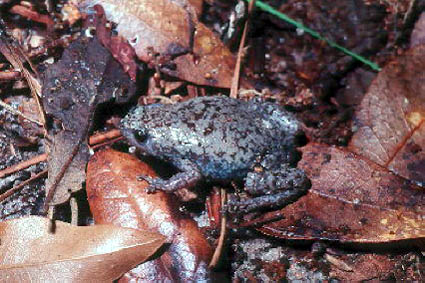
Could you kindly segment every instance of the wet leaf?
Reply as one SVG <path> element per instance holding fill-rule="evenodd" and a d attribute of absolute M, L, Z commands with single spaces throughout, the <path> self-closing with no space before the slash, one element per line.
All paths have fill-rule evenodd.
<path fill-rule="evenodd" d="M 75 226 L 55 220 L 54 233 L 49 230 L 50 219 L 34 216 L 5 221 L 0 223 L 0 282 L 106 282 L 114 280 L 134 266 L 148 259 L 164 242 L 164 237 L 160 234 L 130 229 L 126 229 L 110 225 L 80 226 Z"/>
<path fill-rule="evenodd" d="M 87 142 L 87 138 L 95 110 L 98 104 L 112 99 L 112 95 L 117 92 L 118 85 L 125 85 L 130 84 L 130 80 L 112 57 L 107 49 L 102 46 L 96 38 L 91 39 L 80 37 L 67 48 L 58 62 L 50 66 L 44 74 L 43 89 L 43 100 L 46 112 L 54 121 L 56 125 L 60 125 L 63 129 L 58 130 L 57 127 L 49 127 L 49 134 L 53 137 L 53 141 L 47 143 L 49 168 L 49 176 L 45 187 L 56 192 L 53 197 L 53 204 L 59 204 L 67 201 L 71 193 L 80 190 L 85 179 L 85 167 L 89 156 Z M 128 86 L 128 100 L 134 91 Z"/>
<path fill-rule="evenodd" d="M 284 208 L 281 212 L 285 219 L 266 225 L 259 229 L 263 232 L 282 238 L 318 240 L 337 240 L 341 242 L 364 243 L 384 243 L 407 240 L 417 244 L 425 239 L 425 194 L 423 189 L 412 184 L 408 181 L 393 174 L 386 169 L 365 158 L 344 149 L 317 144 L 309 144 L 302 149 L 303 157 L 298 166 L 306 172 L 312 183 L 312 187 L 307 195 L 301 198 L 296 202 Z"/>
<path fill-rule="evenodd" d="M 188 1 L 166 0 L 133 0 L 129 1 L 111 0 L 82 0 L 79 7 L 86 8 L 98 4 L 103 7 L 107 19 L 117 24 L 117 31 L 119 35 L 127 39 L 134 48 L 139 59 L 148 63 L 154 63 L 154 54 L 158 52 L 163 61 L 160 65 L 161 71 L 167 74 L 196 84 L 220 87 L 230 87 L 234 64 L 234 57 L 217 36 L 204 25 L 197 20 L 201 5 L 194 0 L 195 7 Z"/>
<path fill-rule="evenodd" d="M 119 226 L 140 229 L 145 229 L 163 234 L 171 244 L 167 252 L 158 259 L 141 265 L 122 278 L 123 281 L 128 281 L 135 277 L 139 280 L 156 281 L 172 280 L 191 281 L 206 280 L 210 276 L 207 268 L 212 252 L 211 248 L 193 220 L 182 215 L 179 209 L 179 204 L 174 196 L 160 191 L 150 195 L 144 191 L 148 184 L 144 181 L 137 181 L 137 176 L 144 175 L 155 176 L 154 172 L 147 164 L 143 163 L 133 156 L 109 149 L 97 152 L 91 159 L 87 169 L 87 191 L 90 207 L 96 223 L 109 223 Z"/>
<path fill-rule="evenodd" d="M 355 132 L 349 145 L 349 149 L 379 164 L 404 178 L 425 184 L 425 71 L 425 56 L 425 45 L 419 45 L 386 66 L 373 82 L 361 103 L 356 113 L 353 127 Z"/>

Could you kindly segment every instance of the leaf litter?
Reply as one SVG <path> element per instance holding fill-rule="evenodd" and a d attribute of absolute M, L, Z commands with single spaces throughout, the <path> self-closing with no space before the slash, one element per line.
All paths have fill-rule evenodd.
<path fill-rule="evenodd" d="M 95 222 L 99 224 L 112 224 L 118 226 L 150 231 L 160 233 L 165 236 L 170 245 L 169 249 L 158 259 L 141 265 L 124 276 L 121 282 L 134 280 L 157 281 L 167 280 L 174 281 L 178 280 L 189 281 L 208 280 L 211 276 L 208 266 L 212 253 L 212 249 L 204 236 L 197 226 L 195 221 L 183 215 L 179 210 L 179 204 L 172 195 L 160 191 L 154 194 L 148 194 L 145 190 L 148 184 L 137 180 L 138 176 L 142 175 L 156 176 L 155 172 L 146 164 L 131 155 L 110 149 L 105 149 L 97 152 L 90 160 L 87 171 L 87 193 L 90 206 Z"/>
<path fill-rule="evenodd" d="M 312 183 L 312 187 L 307 195 L 280 211 L 284 219 L 264 226 L 258 230 L 270 235 L 289 239 L 322 240 L 338 241 L 343 243 L 376 244 L 393 243 L 399 241 L 410 241 L 410 245 L 421 247 L 425 238 L 425 224 L 423 220 L 425 216 L 425 196 L 423 189 L 393 174 L 384 168 L 363 157 L 341 148 L 318 144 L 309 144 L 302 149 L 303 157 L 299 164 L 300 168 L 304 169 Z"/>
<path fill-rule="evenodd" d="M 303 157 L 299 165 L 307 174 L 312 182 L 312 187 L 308 194 L 297 202 L 284 208 L 281 213 L 285 219 L 265 226 L 259 229 L 264 233 L 283 238 L 294 238 L 314 240 L 337 240 L 341 242 L 376 244 L 404 242 L 422 249 L 425 238 L 425 199 L 423 178 L 425 177 L 425 150 L 425 90 L 423 86 L 425 61 L 423 60 L 424 46 L 417 46 L 387 65 L 372 83 L 357 110 L 353 125 L 355 132 L 347 149 L 311 143 L 302 149 Z"/>
<path fill-rule="evenodd" d="M 296 223 L 300 229 L 305 229 L 306 233 L 305 236 L 309 239 L 321 239 L 340 240 L 343 242 L 381 243 L 408 240 L 416 246 L 423 237 L 422 230 L 423 228 L 415 215 L 420 218 L 423 213 L 423 207 L 417 202 L 422 200 L 423 194 L 419 193 L 416 196 L 414 192 L 420 192 L 421 188 L 409 183 L 409 181 L 398 176 L 393 176 L 387 169 L 396 171 L 395 167 L 387 168 L 383 168 L 370 161 L 368 156 L 362 156 L 356 155 L 344 149 L 324 147 L 320 145 L 311 144 L 303 149 L 306 160 L 311 157 L 312 158 L 311 165 L 307 165 L 301 161 L 300 166 L 302 165 L 307 172 L 312 176 L 312 181 L 315 177 L 315 183 L 310 194 L 305 197 L 308 200 L 300 200 L 300 206 L 304 203 L 307 212 L 310 213 L 313 208 L 318 206 L 315 202 L 319 197 L 313 196 L 311 204 L 307 198 L 314 194 L 324 197 L 325 201 L 318 203 L 322 204 L 325 211 L 324 215 L 335 222 L 329 221 L 325 223 L 326 225 L 318 225 L 314 226 L 312 222 L 305 221 L 308 217 L 297 218 L 300 220 Z M 151 64 L 160 64 L 163 72 L 168 72 L 169 75 L 184 79 L 186 75 L 181 75 L 173 69 L 176 62 L 180 59 L 184 61 L 181 66 L 187 66 L 183 64 L 196 65 L 198 59 L 191 52 L 185 53 L 185 51 L 180 54 L 171 52 L 159 52 L 154 49 L 146 48 L 147 52 L 153 51 L 154 59 L 148 57 L 147 62 Z M 191 70 L 190 76 L 195 77 L 191 81 L 200 84 L 220 86 L 214 81 L 216 73 L 207 73 L 203 70 L 186 68 L 185 69 Z M 399 200 L 387 193 L 387 198 L 380 198 L 375 196 L 373 190 L 368 191 L 372 186 L 377 186 L 382 194 L 387 189 L 396 193 L 400 193 L 403 197 Z M 420 130 L 423 124 L 423 117 L 420 111 L 414 110 L 412 115 L 406 117 L 413 125 L 415 122 Z M 343 211 L 347 210 L 347 218 L 359 222 L 345 227 L 346 223 L 341 219 L 335 217 L 335 211 Z M 200 49 L 205 49 L 211 51 L 209 48 L 215 45 L 209 43 L 205 45 L 201 44 L 204 39 L 208 39 L 208 34 L 212 32 L 207 30 L 205 37 L 199 35 Z M 373 182 L 366 178 L 362 179 L 363 183 L 358 184 L 352 180 L 356 178 L 356 173 L 366 176 L 373 176 Z M 421 143 L 408 143 L 413 146 L 408 151 L 415 153 L 421 152 Z M 79 133 L 82 138 L 76 143 L 71 144 L 71 148 L 79 145 L 80 143 L 85 146 L 85 140 L 88 135 Z M 294 218 L 299 217 L 299 211 L 290 210 L 296 208 L 297 202 L 288 208 L 290 217 L 294 212 Z M 167 55 L 165 59 L 173 61 L 171 64 L 165 64 L 160 55 Z M 322 187 L 328 188 L 331 187 L 339 190 L 321 192 Z M 383 235 L 378 235 L 377 231 L 373 231 L 376 224 L 380 231 L 384 231 Z M 370 127 L 368 119 L 362 121 L 361 115 L 358 115 L 360 121 Z M 417 129 L 411 127 L 409 131 L 404 131 L 409 133 L 413 136 Z M 326 184 L 330 180 L 336 180 L 343 181 L 336 184 Z M 278 226 L 279 234 L 286 224 L 281 222 Z M 354 230 L 357 226 L 365 234 L 360 235 Z M 326 227 L 322 234 L 315 229 L 320 226 L 320 228 Z M 352 216 L 352 213 L 360 210 L 359 217 Z M 321 155 L 321 164 L 314 158 Z M 347 191 L 354 188 L 354 193 L 350 195 Z M 323 170 L 319 167 L 315 169 L 313 165 L 324 166 Z M 87 110 L 87 103 L 83 112 L 93 113 Z M 332 174 L 324 172 L 325 168 L 328 168 Z M 373 217 L 369 217 L 368 213 L 377 213 Z M 227 85 L 224 80 L 217 80 L 224 85 Z M 69 105 L 69 101 L 65 99 L 64 106 Z M 402 220 L 408 220 L 407 223 L 401 223 L 400 216 Z M 319 222 L 321 216 L 314 215 Z M 59 156 L 63 153 L 58 151 L 55 155 Z M 381 210 L 390 212 L 387 216 Z M 408 140 L 408 135 L 404 135 L 404 140 Z M 169 1 L 174 2 L 185 3 L 185 1 Z M 289 233 L 283 238 L 288 237 L 292 239 Z M 113 43 L 118 47 L 122 43 Z M 113 55 L 117 55 L 117 51 L 112 51 Z M 186 62 L 184 57 L 188 57 L 190 60 Z M 374 203 L 372 202 L 380 199 L 381 202 Z M 316 210 L 320 213 L 321 205 Z M 65 122 L 60 119 L 57 119 L 58 115 L 55 120 Z M 297 238 L 298 229 L 294 235 Z M 414 165 L 415 171 L 420 173 Z M 332 202 L 332 198 L 336 199 L 336 202 Z M 374 120 L 371 125 L 376 125 Z M 342 167 L 347 167 L 345 172 Z M 190 12 L 192 16 L 196 13 Z M 328 208 L 326 204 L 331 203 Z M 334 197 L 335 193 L 339 197 Z M 290 229 L 297 226 L 291 226 Z M 215 63 L 211 64 L 212 68 Z M 413 166 L 409 163 L 410 168 Z M 81 180 L 76 183 L 80 184 Z M 223 51 L 225 55 L 227 51 Z M 371 231 L 367 231 L 369 227 Z M 197 54 L 202 54 L 203 51 Z"/>
<path fill-rule="evenodd" d="M 425 60 L 423 56 L 425 48 L 422 44 L 415 47 L 389 64 L 377 77 L 370 87 L 356 113 L 353 125 L 355 132 L 349 145 L 349 149 L 387 168 L 396 174 L 425 186 L 425 83 L 425 74 L 423 70 L 425 66 Z"/>
<path fill-rule="evenodd" d="M 48 192 L 46 205 L 56 205 L 67 201 L 71 193 L 80 190 L 85 179 L 85 169 L 89 154 L 87 141 L 93 119 L 94 112 L 99 104 L 112 99 L 118 88 L 124 88 L 127 84 L 128 95 L 126 99 L 130 98 L 134 91 L 133 82 L 119 73 L 124 73 L 119 64 L 115 62 L 107 49 L 103 47 L 96 38 L 89 38 L 82 36 L 71 44 L 64 52 L 61 59 L 50 67 L 44 74 L 43 87 L 43 99 L 47 115 L 53 120 L 53 124 L 60 125 L 61 129 L 50 127 L 49 132 L 54 141 L 47 142 L 49 172 L 49 176 L 46 184 Z"/>
<path fill-rule="evenodd" d="M 72 282 L 105 282 L 115 280 L 132 267 L 146 260 L 151 256 L 163 245 L 165 239 L 161 234 L 117 227 L 111 225 L 75 226 L 59 221 L 52 222 L 46 218 L 35 216 L 29 216 L 16 219 L 0 222 L 0 282 L 47 282 L 51 281 Z"/>
<path fill-rule="evenodd" d="M 139 59 L 150 64 L 159 65 L 161 71 L 173 77 L 200 85 L 206 85 L 224 88 L 230 88 L 235 62 L 235 57 L 214 33 L 198 20 L 197 9 L 187 1 L 165 0 L 134 0 L 125 2 L 114 0 L 85 0 L 79 2 L 79 6 L 88 10 L 95 5 L 102 5 L 107 19 L 117 25 L 117 32 L 132 45 Z"/>

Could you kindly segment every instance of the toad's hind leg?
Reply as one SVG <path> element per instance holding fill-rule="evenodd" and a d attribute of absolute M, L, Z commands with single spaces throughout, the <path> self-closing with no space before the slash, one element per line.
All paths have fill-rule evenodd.
<path fill-rule="evenodd" d="M 266 195 L 252 198 L 247 200 L 241 201 L 230 201 L 227 203 L 227 207 L 230 212 L 235 212 L 238 214 L 247 213 L 264 209 L 266 210 L 270 210 L 282 208 L 291 203 L 296 201 L 296 200 L 305 193 L 298 191 L 283 191 L 283 192 L 271 195 Z"/>
<path fill-rule="evenodd" d="M 148 188 L 146 188 L 146 191 L 151 193 L 157 191 L 155 190 L 160 190 L 164 191 L 171 192 L 184 188 L 189 188 L 194 186 L 202 177 L 198 167 L 193 163 L 188 160 L 181 160 L 173 164 L 182 172 L 181 172 L 174 175 L 169 179 L 166 180 L 161 178 L 154 178 L 147 176 L 139 176 L 140 179 L 146 180 L 149 184 Z"/>
<path fill-rule="evenodd" d="M 293 191 L 300 191 L 305 194 L 309 187 L 309 180 L 305 174 L 304 171 L 298 168 L 294 168 L 285 163 L 282 163 L 276 167 L 266 167 L 254 169 L 253 171 L 248 173 L 245 179 L 245 190 L 252 196 L 272 195 L 286 190 Z"/>
<path fill-rule="evenodd" d="M 289 167 L 287 164 L 283 163 L 274 168 L 269 168 L 266 170 L 255 170 L 252 172 L 248 173 L 245 179 L 245 190 L 254 198 L 242 201 L 232 201 L 227 204 L 230 211 L 247 212 L 264 209 L 269 210 L 281 208 L 296 200 L 307 192 L 310 186 L 310 182 L 303 171 L 301 169 Z"/>

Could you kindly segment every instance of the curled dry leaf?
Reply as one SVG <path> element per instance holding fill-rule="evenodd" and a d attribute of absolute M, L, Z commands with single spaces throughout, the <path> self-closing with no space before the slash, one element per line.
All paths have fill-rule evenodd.
<path fill-rule="evenodd" d="M 209 276 L 207 268 L 212 252 L 211 248 L 193 220 L 182 216 L 175 198 L 170 194 L 159 191 L 153 194 L 148 194 L 144 191 L 147 186 L 146 181 L 137 181 L 137 176 L 144 175 L 155 176 L 154 172 L 147 164 L 143 163 L 133 156 L 109 149 L 97 152 L 91 159 L 87 169 L 87 191 L 90 207 L 96 223 L 110 223 L 121 226 L 139 229 L 146 229 L 163 234 L 171 244 L 167 252 L 158 259 L 141 265 L 122 278 L 123 282 L 138 278 L 138 282 L 173 281 L 180 280 L 184 282 L 188 281 L 192 282 L 202 280 L 207 280 Z"/>
<path fill-rule="evenodd" d="M 164 62 L 159 66 L 164 73 L 199 85 L 208 85 L 218 87 L 230 87 L 235 60 L 232 54 L 216 35 L 204 25 L 198 21 L 198 15 L 200 10 L 198 1 L 174 0 L 133 0 L 129 1 L 115 0 L 81 0 L 79 6 L 84 9 L 98 4 L 103 7 L 107 19 L 117 25 L 116 29 L 119 35 L 125 38 L 134 48 L 139 59 L 148 63 L 154 63 L 154 54 L 159 53 L 160 57 L 166 58 Z M 194 7 L 190 2 L 195 3 Z"/>
<path fill-rule="evenodd" d="M 0 223 L 0 282 L 106 282 L 114 280 L 136 265 L 147 260 L 151 256 L 161 247 L 165 239 L 161 234 L 117 227 L 112 225 L 76 226 L 55 220 L 54 233 L 50 231 L 50 219 L 34 216 L 22 218 L 6 221 Z"/>
<path fill-rule="evenodd" d="M 349 149 L 387 168 L 398 175 L 410 180 L 425 184 L 425 71 L 425 56 L 425 45 L 419 45 L 386 66 L 373 82 L 361 103 L 355 116 L 354 125 L 355 133 L 349 145 Z"/>
<path fill-rule="evenodd" d="M 425 195 L 424 190 L 393 174 L 386 169 L 367 159 L 346 150 L 319 144 L 309 144 L 302 149 L 303 157 L 298 166 L 306 172 L 312 183 L 312 187 L 307 195 L 280 211 L 286 219 L 263 226 L 260 231 L 282 238 L 317 240 L 338 240 L 342 242 L 363 243 L 385 243 L 406 240 L 410 240 L 410 243 L 419 245 L 425 238 Z"/>

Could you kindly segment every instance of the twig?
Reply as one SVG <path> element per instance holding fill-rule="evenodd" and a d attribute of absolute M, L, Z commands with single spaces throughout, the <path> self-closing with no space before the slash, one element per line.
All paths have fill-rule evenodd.
<path fill-rule="evenodd" d="M 98 148 L 101 147 L 106 146 L 104 145 L 112 144 L 120 140 L 124 139 L 123 135 L 118 137 L 113 139 L 106 140 L 105 142 L 94 144 L 96 145 L 91 146 L 91 150 L 92 148 L 93 150 Z"/>
<path fill-rule="evenodd" d="M 48 171 L 49 170 L 44 170 L 42 171 L 28 179 L 24 181 L 20 184 L 12 188 L 4 193 L 0 195 L 0 201 L 2 201 L 17 191 L 21 189 L 26 185 L 35 180 L 45 175 L 47 175 Z"/>
<path fill-rule="evenodd" d="M 78 205 L 77 201 L 75 197 L 71 197 L 70 200 L 71 218 L 71 224 L 77 226 L 78 226 L 78 214 L 79 216 L 78 209 Z"/>
<path fill-rule="evenodd" d="M 111 140 L 122 136 L 119 130 L 118 129 L 114 129 L 106 132 L 98 133 L 94 135 L 89 138 L 89 144 L 92 145 L 102 143 L 106 140 Z"/>
<path fill-rule="evenodd" d="M 24 17 L 33 21 L 45 24 L 50 28 L 52 28 L 54 24 L 54 22 L 49 16 L 40 14 L 39 13 L 24 6 L 20 5 L 14 5 L 9 11 L 12 13 L 20 15 Z"/>
<path fill-rule="evenodd" d="M 47 160 L 47 154 L 45 153 L 35 157 L 12 166 L 0 171 L 0 178 L 2 178 L 6 176 L 24 169 L 35 164 L 42 162 Z"/>
<path fill-rule="evenodd" d="M 213 256 L 209 265 L 210 268 L 215 268 L 219 262 L 221 256 L 224 248 L 224 244 L 227 234 L 227 216 L 225 212 L 223 212 L 221 217 L 220 230 L 220 235 L 219 237 L 217 246 L 214 252 Z M 225 189 L 221 188 L 221 207 L 223 208 L 225 205 L 227 201 L 227 193 Z"/>
<path fill-rule="evenodd" d="M 234 71 L 230 93 L 230 97 L 235 98 L 237 98 L 237 92 L 238 94 L 240 75 L 241 63 L 244 52 L 244 48 L 250 22 L 251 15 L 255 6 L 255 0 L 253 0 L 249 3 L 248 12 L 248 17 L 245 23 L 245 24 L 241 40 L 239 46 L 237 59 Z"/>
<path fill-rule="evenodd" d="M 45 55 L 49 53 L 47 52 L 53 50 L 57 47 L 67 47 L 76 36 L 70 35 L 65 35 L 57 39 L 46 42 L 44 45 L 36 49 L 31 50 L 28 54 L 29 57 L 32 58 L 42 55 Z"/>
<path fill-rule="evenodd" d="M 145 98 L 151 98 L 160 100 L 163 104 L 175 104 L 175 102 L 171 99 L 165 96 L 161 95 L 150 95 Z"/>
<path fill-rule="evenodd" d="M 29 167 L 35 164 L 46 161 L 48 156 L 45 152 L 28 160 L 26 160 L 17 164 L 0 171 L 0 179 L 6 176 L 14 173 Z M 100 133 L 95 135 L 90 138 L 90 145 L 94 145 L 94 147 L 98 147 L 104 144 L 105 140 L 110 140 L 107 142 L 115 142 L 123 138 L 119 130 L 115 129 L 104 133 Z"/>
<path fill-rule="evenodd" d="M 23 118 L 29 121 L 37 124 L 38 125 L 43 127 L 43 123 L 37 120 L 31 118 L 27 116 L 18 110 L 15 109 L 8 104 L 3 102 L 4 101 L 0 100 L 0 106 L 4 107 L 7 111 L 15 115 L 21 116 Z"/>
<path fill-rule="evenodd" d="M 1 71 L 0 74 L 0 80 L 2 81 L 6 81 L 15 80 L 21 78 L 21 73 L 18 71 Z"/>
<path fill-rule="evenodd" d="M 329 262 L 335 266 L 337 268 L 343 271 L 348 272 L 353 272 L 353 268 L 343 261 L 327 253 L 325 253 L 324 258 Z"/>
<path fill-rule="evenodd" d="M 44 153 L 35 157 L 12 166 L 0 171 L 0 179 L 6 176 L 24 169 L 35 164 L 46 161 L 48 156 L 46 153 Z M 98 134 L 90 138 L 90 144 L 95 144 L 95 148 L 105 144 L 101 142 L 109 139 L 108 143 L 109 142 L 114 142 L 123 138 L 119 130 L 112 130 L 105 133 Z M 48 170 L 45 170 L 27 180 L 15 187 L 0 195 L 0 201 L 5 199 L 14 193 L 22 188 L 27 184 L 32 181 L 48 173 Z M 57 177 L 54 183 L 59 183 L 73 159 L 73 157 L 78 150 L 81 143 L 80 143 L 76 146 L 75 146 L 70 159 L 66 163 L 61 171 Z M 53 187 L 54 189 L 49 190 L 44 207 L 44 214 L 46 214 L 50 200 L 47 202 L 48 198 L 52 198 L 55 190 L 54 184 Z"/>

